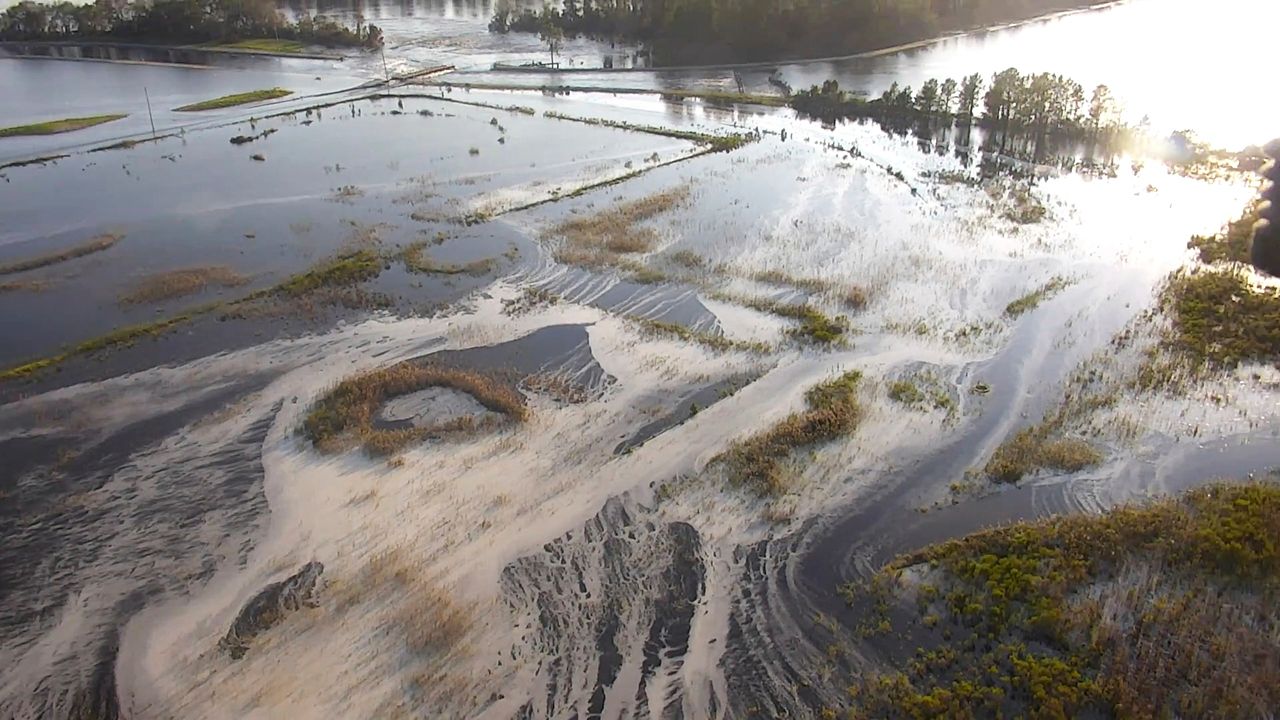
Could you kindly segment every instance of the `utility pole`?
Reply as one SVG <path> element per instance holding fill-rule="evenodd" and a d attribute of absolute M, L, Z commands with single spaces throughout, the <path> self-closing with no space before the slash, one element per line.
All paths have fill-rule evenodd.
<path fill-rule="evenodd" d="M 147 89 L 144 85 L 144 96 L 146 101 L 153 139 L 156 137 L 156 131 L 150 102 L 149 101 L 149 94 Z"/>
<path fill-rule="evenodd" d="M 390 82 L 390 78 L 389 73 L 386 62 L 385 55 L 385 45 L 379 47 L 380 48 L 382 63 L 384 67 L 384 75 L 386 83 L 389 87 Z"/>

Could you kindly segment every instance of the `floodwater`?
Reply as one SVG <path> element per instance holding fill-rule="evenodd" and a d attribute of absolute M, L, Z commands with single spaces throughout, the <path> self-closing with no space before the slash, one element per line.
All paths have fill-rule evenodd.
<path fill-rule="evenodd" d="M 176 136 L 119 150 L 82 152 L 126 133 L 59 137 L 0 153 L 9 160 L 54 150 L 70 157 L 0 172 L 0 265 L 62 249 L 107 232 L 123 238 L 102 252 L 2 277 L 0 367 L 47 356 L 86 338 L 268 288 L 340 251 L 371 248 L 387 258 L 382 274 L 360 286 L 389 302 L 338 307 L 266 306 L 260 314 L 212 313 L 160 335 L 0 387 L 0 716 L 35 717 L 743 717 L 750 710 L 799 718 L 840 702 L 843 686 L 821 684 L 830 641 L 854 642 L 857 622 L 834 591 L 899 552 L 996 522 L 1061 512 L 1092 512 L 1213 479 L 1265 472 L 1280 455 L 1280 378 L 1272 368 L 1251 366 L 1175 395 L 1124 390 L 1112 408 L 1075 418 L 1069 431 L 1095 443 L 1105 462 L 1075 474 L 1039 473 L 1016 487 L 953 491 L 1006 438 L 1059 406 L 1083 367 L 1121 384 L 1142 360 L 1142 343 L 1116 348 L 1113 337 L 1142 324 L 1161 279 L 1191 260 L 1186 238 L 1218 229 L 1257 190 L 1249 175 L 1191 178 L 1151 158 L 1120 157 L 1110 172 L 1082 174 L 1041 165 L 1028 178 L 984 177 L 944 138 L 931 145 L 860 122 L 825 128 L 783 109 L 634 95 L 391 88 L 392 98 L 359 99 L 365 64 L 340 65 L 318 82 L 302 60 L 203 70 L 0 59 L 0 80 L 38 95 L 28 70 L 91 85 L 96 75 L 161 88 L 166 106 L 258 85 L 298 82 L 299 99 L 164 122 Z M 431 439 L 388 461 L 353 450 L 324 455 L 297 433 L 313 403 L 347 377 L 407 359 L 486 371 L 517 388 L 528 401 L 529 420 L 462 439 Z M 863 424 L 852 435 L 795 456 L 786 493 L 765 499 L 736 484 L 713 459 L 729 445 L 803 407 L 806 387 L 853 368 L 862 371 Z M 569 268 L 556 260 L 556 226 L 670 190 L 688 197 L 627 230 L 652 244 L 626 267 Z M 483 3 L 363 6 L 396 40 L 429 25 L 441 40 L 410 51 L 424 63 L 456 51 L 489 14 Z M 233 658 L 222 647 L 229 628 L 263 589 L 323 565 L 307 601 L 290 603 Z M 817 348 L 791 339 L 795 321 L 748 308 L 741 296 L 812 304 L 851 323 L 849 345 Z M 120 298 L 157 271 L 225 264 L 246 281 L 157 302 L 122 303 Z M 573 83 L 732 83 L 731 70 L 561 75 Z M 953 409 L 908 409 L 887 397 L 891 381 L 927 373 Z M 451 392 L 382 406 L 383 418 L 438 417 L 475 405 Z M 753 134 L 758 140 L 727 153 L 698 154 L 694 141 L 638 129 Z M 485 263 L 477 273 L 411 273 L 396 253 L 416 242 L 439 264 Z M 1005 315 L 1006 305 L 1058 277 L 1068 286 L 1019 319 Z M 901 62 L 908 83 L 922 55 L 950 52 L 947 44 L 875 62 Z M 1022 201 L 1043 207 L 1043 219 L 1019 223 L 1010 213 Z M 995 32 L 983 68 L 1008 65 Z M 647 321 L 678 324 L 711 339 L 700 343 Z M 841 300 L 855 286 L 868 298 L 858 309 Z M 1242 143 L 1265 141 L 1241 124 Z M 576 392 L 547 391 L 547 376 Z"/>

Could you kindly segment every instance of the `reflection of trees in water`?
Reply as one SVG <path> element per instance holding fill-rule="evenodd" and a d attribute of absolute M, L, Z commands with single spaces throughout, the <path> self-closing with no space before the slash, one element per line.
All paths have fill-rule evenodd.
<path fill-rule="evenodd" d="M 982 176 L 1029 174 L 1035 165 L 1049 166 L 1068 171 L 1111 172 L 1124 145 L 1116 138 L 1097 141 L 1075 135 L 1011 131 L 1007 133 L 973 124 L 935 117 L 917 118 L 897 115 L 860 119 L 862 123 L 874 122 L 888 135 L 901 138 L 913 137 L 920 152 L 942 156 L 952 154 L 967 169 L 978 159 Z"/>
<path fill-rule="evenodd" d="M 306 13 L 339 16 L 362 15 L 366 17 L 451 17 L 487 21 L 493 14 L 498 0 L 281 0 L 280 9 L 296 14 Z M 538 0 L 506 0 L 520 11 L 525 8 L 540 9 L 543 3 Z"/>

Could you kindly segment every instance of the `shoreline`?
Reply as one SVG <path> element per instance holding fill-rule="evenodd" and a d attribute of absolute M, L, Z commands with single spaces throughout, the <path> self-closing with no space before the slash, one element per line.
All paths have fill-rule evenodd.
<path fill-rule="evenodd" d="M 252 56 L 314 60 L 345 61 L 346 55 L 331 53 L 318 53 L 302 52 L 294 53 L 195 45 L 181 45 L 91 40 L 79 41 L 0 41 L 0 58 L 5 57 L 52 59 L 96 60 L 106 62 L 137 63 L 164 65 L 188 65 L 179 62 L 118 60 L 111 58 L 72 58 L 54 55 L 35 54 L 28 52 L 8 52 L 15 48 L 24 49 L 32 47 L 49 49 L 58 48 L 104 48 L 124 50 L 138 50 L 162 52 L 191 52 L 230 56 Z"/>
<path fill-rule="evenodd" d="M 963 30 L 957 30 L 941 35 L 891 46 L 848 54 L 808 58 L 778 59 L 732 63 L 719 63 L 699 65 L 678 65 L 635 68 L 579 68 L 505 67 L 479 71 L 461 71 L 457 75 L 509 72 L 537 74 L 580 73 L 593 72 L 598 73 L 683 72 L 690 71 L 751 69 L 827 63 L 879 57 L 922 48 L 941 43 L 956 38 L 983 33 L 1007 30 L 1038 22 L 1046 21 L 1081 13 L 1091 12 L 1111 8 L 1131 0 L 1114 0 L 1110 2 L 1054 12 L 1004 24 L 979 26 Z"/>

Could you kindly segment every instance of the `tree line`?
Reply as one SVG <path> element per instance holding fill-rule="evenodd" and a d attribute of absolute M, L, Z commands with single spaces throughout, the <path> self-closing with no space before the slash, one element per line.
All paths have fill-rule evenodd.
<path fill-rule="evenodd" d="M 848 54 L 916 41 L 952 31 L 1025 19 L 1053 11 L 1103 3 L 1108 0 L 863 0 L 793 0 L 784 3 L 773 0 L 565 0 L 560 10 L 549 5 L 542 10 L 517 12 L 508 0 L 500 0 L 490 25 L 491 31 L 502 33 L 513 31 L 546 33 L 547 26 L 555 26 L 562 34 L 646 42 L 659 64 L 764 60 Z"/>
<path fill-rule="evenodd" d="M 380 47 L 383 33 L 376 25 L 366 24 L 359 17 L 354 29 L 320 15 L 304 15 L 295 22 L 289 23 L 271 0 L 162 0 L 152 3 L 99 0 L 83 5 L 65 2 L 47 4 L 25 0 L 0 14 L 0 40 L 45 40 L 108 39 L 177 42 L 229 42 L 246 39 L 269 38 L 288 39 L 318 45 Z"/>
<path fill-rule="evenodd" d="M 801 113 L 829 122 L 852 117 L 869 117 L 900 124 L 939 119 L 977 125 L 1001 132 L 1001 152 L 1005 139 L 1013 133 L 1024 133 L 1033 136 L 1038 156 L 1039 143 L 1047 136 L 1068 137 L 1108 143 L 1124 132 L 1117 103 L 1107 85 L 1097 85 L 1086 102 L 1083 87 L 1075 81 L 1058 74 L 1045 73 L 1027 74 L 1011 68 L 995 74 L 987 83 L 977 72 L 961 79 L 929 79 L 917 91 L 894 83 L 878 98 L 869 101 L 841 90 L 837 81 L 831 80 L 791 96 L 790 105 Z"/>

